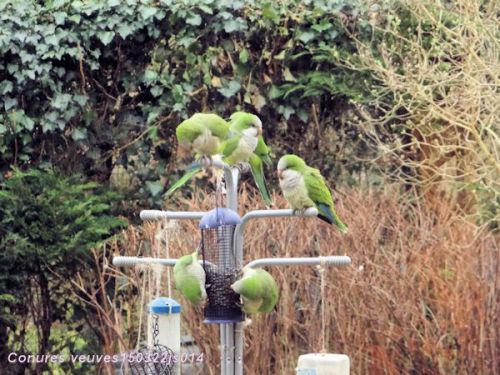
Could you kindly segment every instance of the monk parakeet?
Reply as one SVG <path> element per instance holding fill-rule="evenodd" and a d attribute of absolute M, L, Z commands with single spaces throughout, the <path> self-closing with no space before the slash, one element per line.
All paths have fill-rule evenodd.
<path fill-rule="evenodd" d="M 194 304 L 199 304 L 205 301 L 207 296 L 205 288 L 206 275 L 204 270 L 198 259 L 198 252 L 196 251 L 191 254 L 183 256 L 177 260 L 173 270 L 175 286 L 177 290 L 181 292 L 185 298 Z"/>
<path fill-rule="evenodd" d="M 255 149 L 248 161 L 256 184 L 263 199 L 268 207 L 272 203 L 265 179 L 263 165 L 264 163 L 271 168 L 272 165 L 272 161 L 270 157 L 270 150 L 264 140 L 262 135 L 258 135 L 257 144 Z M 246 117 L 256 116 L 245 112 L 234 112 L 230 118 L 230 126 L 231 128 L 240 121 Z"/>
<path fill-rule="evenodd" d="M 229 123 L 217 115 L 209 113 L 196 113 L 176 127 L 176 135 L 180 146 L 189 149 L 193 149 L 196 153 L 197 158 L 204 156 L 212 156 L 219 152 L 222 142 L 227 139 L 229 132 Z"/>
<path fill-rule="evenodd" d="M 258 137 L 262 135 L 262 122 L 257 116 L 249 113 L 238 112 L 231 117 L 230 126 L 230 134 L 228 138 L 221 147 L 221 153 L 225 162 L 230 165 L 235 165 L 241 163 L 248 163 L 256 148 L 258 143 Z"/>
<path fill-rule="evenodd" d="M 318 217 L 323 220 L 335 226 L 344 233 L 348 231 L 347 227 L 339 218 L 334 209 L 332 196 L 319 170 L 308 166 L 303 159 L 295 155 L 288 154 L 282 157 L 278 163 L 278 175 L 282 191 L 285 198 L 294 210 L 302 210 L 311 207 L 316 207 L 318 211 Z"/>
<path fill-rule="evenodd" d="M 249 314 L 271 312 L 277 303 L 279 295 L 279 290 L 276 282 L 272 276 L 266 271 L 259 268 L 255 269 L 244 266 L 242 278 L 233 283 L 231 287 L 241 298 L 243 311 Z"/>
<path fill-rule="evenodd" d="M 203 161 L 218 153 L 223 142 L 227 139 L 229 132 L 229 123 L 217 115 L 209 113 L 196 113 L 176 127 L 176 135 L 180 146 L 186 149 L 195 151 L 197 160 L 199 158 Z M 203 169 L 200 163 L 192 163 L 186 170 L 183 176 L 172 185 L 168 190 L 166 194 L 167 196 L 171 194 L 188 181 L 195 175 Z"/>

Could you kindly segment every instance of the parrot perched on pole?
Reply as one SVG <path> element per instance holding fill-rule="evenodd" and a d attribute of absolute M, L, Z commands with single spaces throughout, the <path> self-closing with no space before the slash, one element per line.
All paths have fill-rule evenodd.
<path fill-rule="evenodd" d="M 218 153 L 222 143 L 227 139 L 229 132 L 229 123 L 222 118 L 215 114 L 209 113 L 196 113 L 176 127 L 176 136 L 180 146 L 189 150 L 194 150 L 196 154 L 196 158 L 205 157 L 210 157 Z"/>
<path fill-rule="evenodd" d="M 281 189 L 285 198 L 294 210 L 304 210 L 310 207 L 316 207 L 318 211 L 318 217 L 330 224 L 335 225 L 342 233 L 347 233 L 348 228 L 341 220 L 336 213 L 334 207 L 331 193 L 328 188 L 324 179 L 319 170 L 308 166 L 303 159 L 295 155 L 285 155 L 279 160 L 277 170 Z"/>
<path fill-rule="evenodd" d="M 205 286 L 206 278 L 205 272 L 198 260 L 198 251 L 196 251 L 191 254 L 183 256 L 177 260 L 173 270 L 175 288 L 180 291 L 183 296 L 192 303 L 197 305 L 203 303 L 207 297 Z"/>
<path fill-rule="evenodd" d="M 200 159 L 201 162 L 195 162 L 188 166 L 183 176 L 172 185 L 166 193 L 167 197 L 183 185 L 203 169 L 202 164 L 208 162 L 213 156 L 219 152 L 222 144 L 227 138 L 229 134 L 229 123 L 219 116 L 211 113 L 196 113 L 176 127 L 176 136 L 180 146 L 185 149 L 194 150 L 196 159 Z"/>
<path fill-rule="evenodd" d="M 262 135 L 262 134 L 258 136 L 256 148 L 248 161 L 255 182 L 259 190 L 259 191 L 267 206 L 270 206 L 272 202 L 267 186 L 264 174 L 264 170 L 263 163 L 272 168 L 272 161 L 270 157 L 270 150 L 266 144 Z M 230 117 L 230 129 L 243 119 L 248 118 L 252 118 L 254 115 L 244 112 L 235 112 Z"/>
<path fill-rule="evenodd" d="M 230 165 L 235 165 L 244 163 L 248 163 L 257 146 L 259 137 L 262 135 L 262 122 L 257 116 L 249 113 L 238 112 L 231 116 L 230 127 L 230 133 L 228 139 L 221 145 L 221 150 L 223 161 Z"/>
<path fill-rule="evenodd" d="M 276 282 L 272 276 L 266 271 L 259 268 L 255 269 L 247 267 L 244 267 L 242 271 L 243 273 L 242 277 L 230 286 L 241 298 L 243 311 L 249 314 L 270 312 L 274 309 L 279 297 L 279 290 Z"/>

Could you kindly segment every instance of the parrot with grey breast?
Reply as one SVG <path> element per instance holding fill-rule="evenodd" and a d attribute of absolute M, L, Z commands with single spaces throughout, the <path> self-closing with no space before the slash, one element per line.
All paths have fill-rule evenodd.
<path fill-rule="evenodd" d="M 279 161 L 277 168 L 280 186 L 284 196 L 294 210 L 304 210 L 310 207 L 316 207 L 318 211 L 318 217 L 322 220 L 337 227 L 342 233 L 348 233 L 348 227 L 344 224 L 335 211 L 331 193 L 327 186 L 325 181 L 319 170 L 308 166 L 303 159 L 293 154 L 283 155 Z"/>

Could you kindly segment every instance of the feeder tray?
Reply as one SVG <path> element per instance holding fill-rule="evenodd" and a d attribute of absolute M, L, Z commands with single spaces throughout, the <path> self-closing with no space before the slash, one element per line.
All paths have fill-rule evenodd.
<path fill-rule="evenodd" d="M 234 254 L 233 237 L 236 226 L 241 223 L 241 219 L 237 213 L 227 208 L 217 208 L 206 213 L 200 221 L 201 235 L 202 239 L 201 250 L 206 278 L 207 303 L 204 310 L 205 323 L 215 323 L 222 324 L 240 322 L 244 320 L 244 314 L 241 309 L 240 296 L 229 287 L 235 281 L 240 270 Z"/>

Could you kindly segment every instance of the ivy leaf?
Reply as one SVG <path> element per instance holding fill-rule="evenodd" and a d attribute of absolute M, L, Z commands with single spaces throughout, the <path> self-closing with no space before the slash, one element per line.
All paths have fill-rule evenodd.
<path fill-rule="evenodd" d="M 158 77 L 158 73 L 156 71 L 149 69 L 145 71 L 144 76 L 144 81 L 149 84 L 150 84 L 155 81 Z"/>
<path fill-rule="evenodd" d="M 314 32 L 306 31 L 307 32 L 302 32 L 297 38 L 305 44 L 312 40 L 316 37 L 316 34 Z"/>
<path fill-rule="evenodd" d="M 157 196 L 164 188 L 162 183 L 158 180 L 159 181 L 148 181 L 146 182 L 146 186 L 148 190 L 151 194 L 153 196 Z"/>
<path fill-rule="evenodd" d="M 199 14 L 193 13 L 191 16 L 186 19 L 186 23 L 194 26 L 198 26 L 201 25 L 202 19 Z"/>
<path fill-rule="evenodd" d="M 67 13 L 65 12 L 55 12 L 54 15 L 54 17 L 56 25 L 60 25 L 64 24 L 65 20 L 67 16 Z"/>
<path fill-rule="evenodd" d="M 3 99 L 4 103 L 5 112 L 17 105 L 18 102 L 16 98 L 7 97 Z"/>
<path fill-rule="evenodd" d="M 84 95 L 74 95 L 73 99 L 82 107 L 86 104 L 88 100 L 88 96 Z"/>
<path fill-rule="evenodd" d="M 117 29 L 118 34 L 124 39 L 125 39 L 130 35 L 133 33 L 133 28 L 129 25 L 131 24 L 124 23 L 120 25 L 119 25 Z"/>
<path fill-rule="evenodd" d="M 237 31 L 241 31 L 245 30 L 247 26 L 245 21 L 242 18 L 238 17 L 236 18 L 227 20 L 224 24 L 224 31 L 227 33 L 231 33 Z"/>
<path fill-rule="evenodd" d="M 85 129 L 75 128 L 72 133 L 72 137 L 74 141 L 76 141 L 85 140 L 87 137 L 87 130 Z"/>
<path fill-rule="evenodd" d="M 104 32 L 98 32 L 97 35 L 98 37 L 104 45 L 108 45 L 113 39 L 115 34 L 111 31 L 106 31 Z"/>
<path fill-rule="evenodd" d="M 151 17 L 156 13 L 158 9 L 153 7 L 140 6 L 139 11 L 143 19 L 145 20 Z"/>
<path fill-rule="evenodd" d="M 247 49 L 245 47 L 239 54 L 239 58 L 240 62 L 244 64 L 248 62 L 250 55 Z"/>
<path fill-rule="evenodd" d="M 286 120 L 289 120 L 290 116 L 295 113 L 295 111 L 292 107 L 284 105 L 280 105 L 279 107 L 278 105 L 278 112 L 284 116 Z"/>
<path fill-rule="evenodd" d="M 279 23 L 280 18 L 276 11 L 275 11 L 270 3 L 267 3 L 263 5 L 262 12 L 263 17 L 273 22 L 274 23 Z"/>
<path fill-rule="evenodd" d="M 269 98 L 273 100 L 274 99 L 276 99 L 282 97 L 283 93 L 281 89 L 275 85 L 272 85 L 268 93 Z"/>
<path fill-rule="evenodd" d="M 228 98 L 232 97 L 237 93 L 239 92 L 241 88 L 241 84 L 237 81 L 233 80 L 235 81 L 231 81 L 226 85 L 218 90 L 224 97 Z"/>
<path fill-rule="evenodd" d="M 155 97 L 157 97 L 161 96 L 164 90 L 164 87 L 159 85 L 152 87 L 150 90 L 151 94 Z"/>
<path fill-rule="evenodd" d="M 289 68 L 290 67 L 286 67 L 283 72 L 283 79 L 286 81 L 296 82 L 297 80 L 293 74 L 291 72 Z"/>

